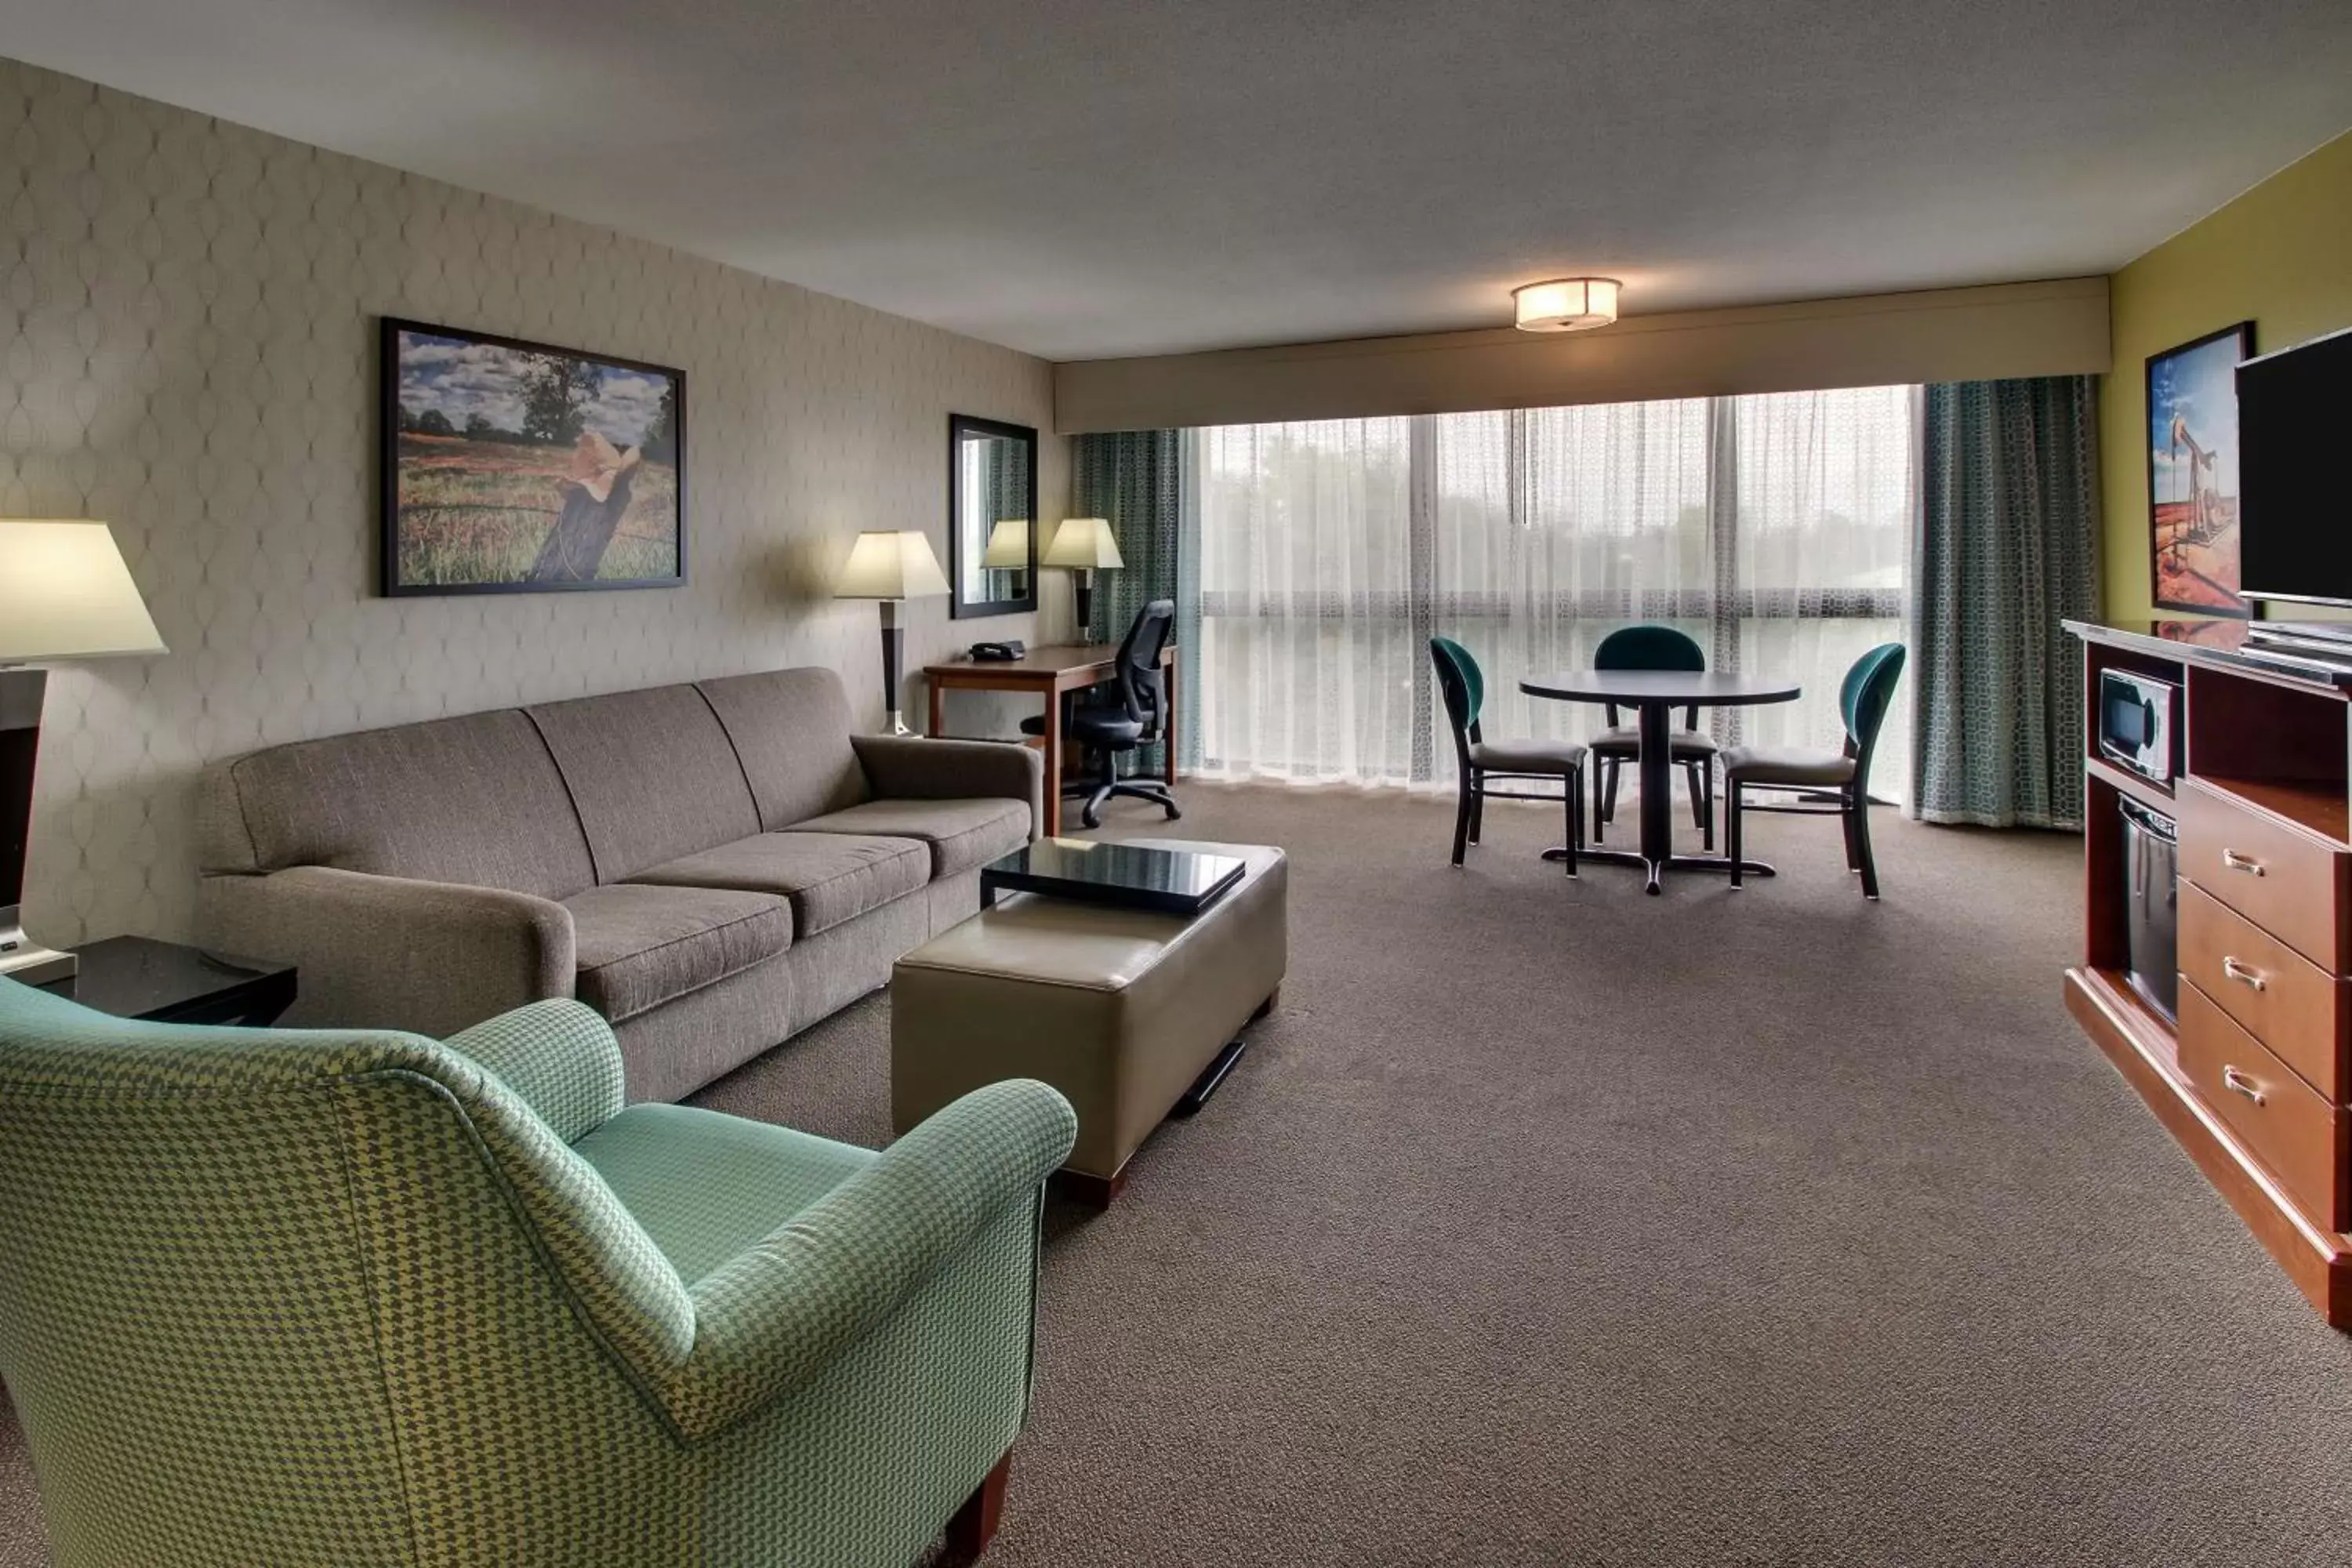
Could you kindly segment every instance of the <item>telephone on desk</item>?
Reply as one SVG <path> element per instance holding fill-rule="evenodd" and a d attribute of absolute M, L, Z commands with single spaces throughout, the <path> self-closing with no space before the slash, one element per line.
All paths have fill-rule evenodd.
<path fill-rule="evenodd" d="M 969 651 L 971 658 L 976 662 L 1006 662 L 1017 660 L 1024 657 L 1026 652 L 1025 645 L 1020 638 L 998 641 L 984 641 L 972 644 Z"/>

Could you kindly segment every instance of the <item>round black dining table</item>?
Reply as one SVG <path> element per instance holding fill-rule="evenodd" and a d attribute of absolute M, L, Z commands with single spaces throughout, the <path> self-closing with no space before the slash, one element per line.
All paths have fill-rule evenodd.
<path fill-rule="evenodd" d="M 1670 722 L 1674 708 L 1760 705 L 1795 700 L 1802 690 L 1794 681 L 1724 672 L 1592 669 L 1532 677 L 1518 683 L 1523 693 L 1538 698 L 1631 707 L 1638 710 L 1640 741 L 1638 773 L 1640 805 L 1638 851 L 1579 848 L 1576 858 L 1639 866 L 1645 870 L 1647 893 L 1659 894 L 1663 873 L 1669 869 L 1729 870 L 1733 863 L 1729 856 L 1675 854 L 1673 847 Z M 1771 865 L 1742 858 L 1744 874 L 1773 875 Z M 1561 858 L 1565 850 L 1551 850 L 1546 858 Z"/>

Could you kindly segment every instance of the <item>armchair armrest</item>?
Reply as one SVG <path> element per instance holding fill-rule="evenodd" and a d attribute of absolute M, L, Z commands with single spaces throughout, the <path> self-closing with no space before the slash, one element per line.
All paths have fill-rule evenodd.
<path fill-rule="evenodd" d="M 404 1029 L 439 1039 L 528 1002 L 572 995 L 577 964 L 571 912 L 553 901 L 520 892 L 305 866 L 265 875 L 207 875 L 200 891 L 200 917 L 207 940 L 226 951 L 248 952 L 298 964 L 299 997 L 289 1021 L 315 1026 Z"/>
<path fill-rule="evenodd" d="M 890 1314 L 911 1290 L 1015 1205 L 1035 1205 L 1045 1178 L 1067 1157 L 1076 1134 L 1076 1114 L 1060 1093 L 1035 1080 L 1017 1079 L 989 1085 L 949 1105 L 902 1138 L 831 1193 L 692 1287 L 697 1332 L 692 1351 L 663 1393 L 671 1417 L 688 1440 L 705 1438 L 799 1386 Z"/>
<path fill-rule="evenodd" d="M 1028 746 L 993 742 L 859 734 L 851 736 L 852 745 L 871 785 L 879 796 L 915 799 L 1005 797 L 1028 802 L 1032 811 L 1033 837 L 1043 829 L 1043 758 Z"/>
<path fill-rule="evenodd" d="M 513 1009 L 449 1037 L 444 1044 L 496 1075 L 568 1145 L 620 1112 L 625 1100 L 624 1061 L 610 1025 L 589 1006 L 572 1000 L 551 999 Z"/>

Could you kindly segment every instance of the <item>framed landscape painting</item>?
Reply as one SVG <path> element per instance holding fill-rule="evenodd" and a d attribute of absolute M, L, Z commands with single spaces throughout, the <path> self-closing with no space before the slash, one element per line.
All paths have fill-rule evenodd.
<path fill-rule="evenodd" d="M 680 370 L 457 329 L 385 318 L 382 335 L 382 585 L 386 595 L 531 592 L 676 585 L 685 581 L 685 384 Z"/>
<path fill-rule="evenodd" d="M 2147 458 L 2153 604 L 2161 608 L 2246 618 L 2249 605 L 2240 595 L 2239 431 L 2234 374 L 2236 364 L 2253 353 L 2253 322 L 2244 321 L 2151 357 L 2147 362 Z"/>

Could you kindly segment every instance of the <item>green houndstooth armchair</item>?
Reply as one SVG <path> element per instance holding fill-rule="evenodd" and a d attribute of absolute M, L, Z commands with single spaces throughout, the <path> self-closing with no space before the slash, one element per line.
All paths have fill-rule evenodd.
<path fill-rule="evenodd" d="M 880 1153 L 679 1105 L 622 1106 L 622 1064 L 608 1026 L 584 1005 L 543 1001 L 438 1043 L 400 1033 L 235 1030 L 126 1023 L 0 979 L 0 1369 L 27 1433 L 58 1568 L 549 1564 L 906 1568 L 948 1527 L 951 1549 L 983 1545 L 1029 1397 L 1042 1182 L 1071 1149 L 1073 1112 L 1044 1084 L 1007 1081 L 968 1095 Z"/>

